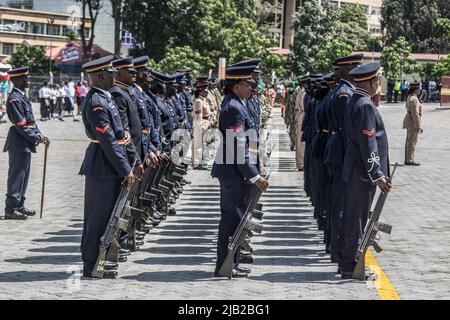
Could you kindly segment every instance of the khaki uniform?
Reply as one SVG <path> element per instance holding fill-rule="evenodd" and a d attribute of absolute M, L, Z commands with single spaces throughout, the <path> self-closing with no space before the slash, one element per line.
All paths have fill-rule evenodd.
<path fill-rule="evenodd" d="M 209 106 L 210 108 L 209 118 L 211 127 L 216 127 L 218 123 L 219 109 L 217 100 L 215 95 L 209 90 L 208 89 L 208 94 L 206 98 L 206 102 Z"/>
<path fill-rule="evenodd" d="M 407 129 L 407 136 L 405 146 L 405 162 L 408 163 L 414 162 L 414 157 L 415 149 L 418 139 L 419 134 L 422 128 L 421 127 L 422 107 L 418 98 L 416 94 L 412 94 L 407 97 L 406 103 L 406 111 L 407 113 L 404 119 L 403 126 L 404 129 Z"/>
<path fill-rule="evenodd" d="M 193 134 L 192 157 L 192 164 L 194 168 L 203 163 L 203 140 L 204 133 L 208 130 L 209 124 L 208 116 L 209 108 L 204 98 L 198 97 L 195 101 L 193 107 L 194 114 L 193 117 Z"/>
<path fill-rule="evenodd" d="M 296 156 L 296 164 L 298 169 L 301 170 L 305 167 L 304 166 L 305 142 L 300 141 L 304 132 L 301 130 L 304 116 L 305 115 L 304 110 L 304 98 L 306 93 L 304 89 L 300 89 L 302 90 L 297 94 L 295 105 L 296 111 L 296 138 L 295 142 Z"/>

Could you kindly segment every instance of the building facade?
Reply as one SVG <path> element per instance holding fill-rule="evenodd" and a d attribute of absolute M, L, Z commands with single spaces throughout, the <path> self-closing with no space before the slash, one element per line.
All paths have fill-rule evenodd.
<path fill-rule="evenodd" d="M 73 30 L 73 16 L 63 13 L 57 13 L 45 12 L 28 9 L 20 9 L 2 6 L 0 9 L 0 58 L 5 59 L 13 53 L 18 45 L 23 44 L 27 44 L 41 47 L 45 50 L 50 47 L 56 47 L 65 45 L 67 41 L 67 33 Z M 86 21 L 86 36 L 90 38 L 90 22 Z"/>
<path fill-rule="evenodd" d="M 40 14 L 49 15 L 53 14 L 57 15 L 61 15 L 68 19 L 68 24 L 76 24 L 80 22 L 80 18 L 82 15 L 81 4 L 76 2 L 75 0 L 59 0 L 55 1 L 43 0 L 0 0 L 0 9 L 7 8 L 17 8 L 26 9 L 38 12 Z M 114 21 L 111 14 L 112 13 L 110 1 L 104 1 L 95 26 L 95 43 L 110 52 L 114 52 Z"/>
<path fill-rule="evenodd" d="M 303 3 L 309 0 L 270 0 L 274 8 L 272 13 L 268 16 L 268 21 L 269 25 L 266 32 L 271 36 L 276 39 L 279 44 L 279 48 L 288 49 L 294 40 L 293 19 L 294 14 L 300 10 L 302 10 Z M 382 0 L 337 0 L 330 2 L 338 7 L 340 7 L 351 4 L 358 4 L 362 6 L 368 17 L 368 28 L 374 35 L 381 36 L 381 12 Z"/>

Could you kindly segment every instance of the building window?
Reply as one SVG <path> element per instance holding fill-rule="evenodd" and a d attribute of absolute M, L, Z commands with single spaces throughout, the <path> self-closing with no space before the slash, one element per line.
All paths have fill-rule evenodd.
<path fill-rule="evenodd" d="M 339 5 L 338 1 L 330 1 L 330 4 L 335 6 L 338 7 Z"/>
<path fill-rule="evenodd" d="M 61 34 L 61 26 L 59 25 L 49 25 L 51 24 L 47 25 L 47 35 L 58 36 L 62 35 Z"/>
<path fill-rule="evenodd" d="M 30 26 L 30 33 L 35 34 L 45 34 L 45 25 L 40 23 L 31 23 Z"/>
<path fill-rule="evenodd" d="M 381 8 L 379 7 L 372 7 L 371 10 L 371 15 L 381 16 Z"/>
<path fill-rule="evenodd" d="M 361 7 L 362 7 L 365 14 L 369 14 L 369 6 L 367 5 L 361 5 Z"/>
<path fill-rule="evenodd" d="M 2 54 L 5 55 L 11 55 L 14 51 L 14 44 L 8 43 L 3 43 L 2 46 Z"/>

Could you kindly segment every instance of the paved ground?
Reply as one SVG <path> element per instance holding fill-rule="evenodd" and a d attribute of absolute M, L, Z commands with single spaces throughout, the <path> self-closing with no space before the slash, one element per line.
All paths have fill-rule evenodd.
<path fill-rule="evenodd" d="M 212 278 L 215 256 L 215 241 L 219 216 L 219 191 L 217 181 L 212 180 L 207 171 L 191 172 L 188 177 L 193 183 L 186 188 L 177 206 L 179 214 L 152 231 L 141 251 L 133 254 L 127 263 L 120 266 L 120 278 L 115 280 L 78 280 L 75 271 L 81 267 L 79 248 L 82 223 L 83 191 L 83 178 L 77 175 L 87 142 L 80 123 L 54 121 L 40 124 L 42 131 L 48 134 L 52 142 L 49 154 L 47 193 L 44 218 L 20 222 L 0 220 L 0 299 L 107 299 L 147 298 L 153 299 L 379 299 L 377 292 L 364 283 L 340 280 L 334 273 L 336 267 L 330 263 L 323 250 L 322 236 L 315 226 L 310 207 L 301 188 L 301 175 L 295 170 L 294 153 L 287 149 L 287 137 L 276 113 L 271 130 L 281 129 L 281 147 L 275 151 L 274 160 L 279 160 L 279 169 L 272 175 L 270 191 L 263 198 L 265 215 L 263 236 L 254 238 L 255 260 L 250 278 L 246 279 L 221 280 Z M 446 167 L 450 160 L 450 148 L 449 133 L 450 111 L 435 111 L 435 105 L 425 105 L 424 134 L 419 142 L 417 160 L 424 164 L 418 168 L 401 167 L 396 178 L 395 187 L 387 202 L 383 219 L 394 226 L 393 235 L 381 241 L 385 251 L 377 255 L 378 260 L 402 298 L 430 299 L 450 297 L 450 269 L 448 265 L 450 230 L 449 172 Z M 405 134 L 401 128 L 404 109 L 399 105 L 382 108 L 391 143 L 391 161 L 403 162 L 403 146 Z M 40 189 L 43 151 L 33 157 L 28 206 L 32 208 L 39 208 Z M 7 154 L 0 153 L 0 194 L 4 195 L 6 191 Z M 4 124 L 0 126 L 0 145 L 4 144 L 7 128 Z"/>

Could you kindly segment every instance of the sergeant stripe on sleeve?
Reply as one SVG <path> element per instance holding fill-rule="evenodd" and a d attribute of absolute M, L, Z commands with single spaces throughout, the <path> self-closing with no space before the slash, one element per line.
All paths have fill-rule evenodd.
<path fill-rule="evenodd" d="M 17 126 L 22 126 L 26 124 L 26 119 L 25 119 L 21 120 L 21 121 L 16 123 Z"/>
<path fill-rule="evenodd" d="M 366 135 L 370 137 L 374 135 L 375 133 L 375 129 L 371 129 L 373 130 L 368 131 L 370 130 L 362 130 L 362 134 Z"/>
<path fill-rule="evenodd" d="M 110 127 L 110 125 L 108 124 L 103 128 L 101 128 L 95 127 L 96 131 L 97 131 L 104 134 Z"/>

